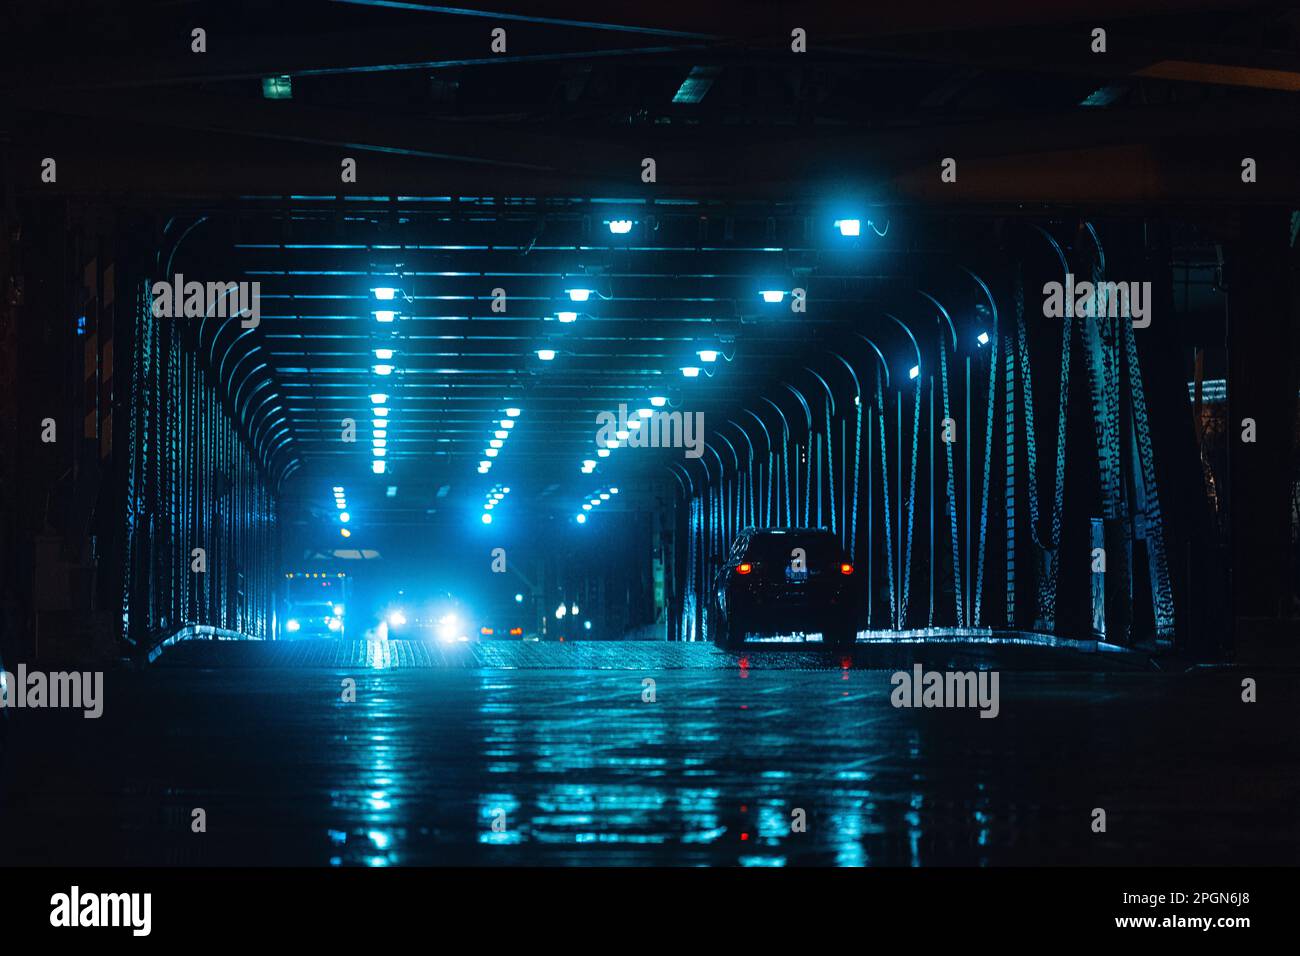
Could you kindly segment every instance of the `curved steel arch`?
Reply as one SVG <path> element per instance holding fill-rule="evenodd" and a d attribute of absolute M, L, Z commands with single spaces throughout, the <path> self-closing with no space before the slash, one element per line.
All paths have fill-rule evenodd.
<path fill-rule="evenodd" d="M 216 344 L 222 333 L 231 322 L 238 320 L 239 316 L 226 316 L 213 334 L 211 343 L 208 347 L 208 359 L 210 365 L 216 365 L 215 350 Z M 208 309 L 199 324 L 197 332 L 198 347 L 202 350 L 204 343 L 204 335 L 209 321 L 212 317 L 212 311 L 215 307 L 216 302 L 210 304 Z M 228 296 L 235 290 L 227 290 L 224 296 Z M 243 331 L 252 331 L 248 328 Z"/>
<path fill-rule="evenodd" d="M 902 328 L 912 343 L 915 351 L 918 367 L 922 361 L 922 356 L 919 344 L 915 336 L 909 326 L 891 313 L 883 313 L 885 316 L 893 321 Z M 889 385 L 887 380 L 886 385 Z"/>
<path fill-rule="evenodd" d="M 830 411 L 831 415 L 836 415 L 833 391 L 823 376 L 805 365 L 804 369 L 814 376 L 823 386 L 827 394 L 828 400 L 830 404 Z"/>
<path fill-rule="evenodd" d="M 855 398 L 860 404 L 861 392 L 861 387 L 859 378 L 851 363 L 837 352 L 832 351 L 828 351 L 829 354 L 840 361 L 847 369 L 853 381 L 855 390 Z"/>
<path fill-rule="evenodd" d="M 727 419 L 723 424 L 729 424 L 736 428 L 744 437 L 749 450 L 749 461 L 751 466 L 755 459 L 754 446 L 747 433 L 743 427 L 733 420 Z"/>
<path fill-rule="evenodd" d="M 811 433 L 812 425 L 812 416 L 809 404 L 806 399 L 799 390 L 789 383 L 781 382 L 783 386 L 793 392 L 798 399 L 805 413 L 806 421 L 806 426 Z"/>
<path fill-rule="evenodd" d="M 237 325 L 238 331 L 221 352 L 221 359 L 217 358 L 218 348 L 224 335 L 233 324 L 241 321 L 239 316 L 228 316 L 212 331 L 210 341 L 204 341 L 216 303 L 211 303 L 207 312 L 199 324 L 196 343 L 197 349 L 200 353 L 206 352 L 209 368 L 215 370 L 217 387 L 222 383 L 229 383 L 234 374 L 250 356 L 261 350 L 261 345 L 248 339 L 253 329 Z M 270 473 L 273 469 L 274 459 L 268 455 L 267 440 L 261 433 L 261 428 L 255 431 L 246 415 L 246 407 L 240 400 L 240 393 L 251 375 L 260 368 L 272 369 L 269 363 L 265 363 L 244 377 L 233 394 L 227 386 L 226 393 L 231 400 L 231 408 L 238 419 L 249 443 L 262 458 L 262 464 Z M 226 373 L 226 366 L 235 348 L 242 341 L 249 345 L 230 370 L 230 378 Z M 250 397 L 260 391 L 260 386 L 249 393 Z M 281 473 L 277 483 L 281 483 L 287 475 Z M 224 294 L 227 298 L 234 290 L 227 290 Z M 271 379 L 269 374 L 263 381 L 269 384 Z"/>
<path fill-rule="evenodd" d="M 241 423 L 247 428 L 247 424 L 239 413 L 239 396 L 249 379 L 262 369 L 268 367 L 266 361 L 253 366 L 238 380 L 238 384 L 230 397 L 232 410 L 234 410 Z M 232 367 L 228 381 L 232 383 L 236 381 L 236 373 L 251 357 L 256 363 L 257 359 L 258 346 L 250 349 L 241 356 Z"/>
<path fill-rule="evenodd" d="M 884 356 L 883 352 L 875 342 L 867 336 L 859 332 L 854 332 L 857 336 L 865 341 L 873 350 L 876 354 L 879 360 L 881 370 L 883 370 L 885 378 L 884 387 L 888 388 L 890 384 L 890 379 L 889 366 Z"/>
<path fill-rule="evenodd" d="M 764 396 L 760 396 L 760 400 L 768 403 L 777 411 L 782 421 L 783 427 L 783 441 L 788 441 L 791 435 L 791 430 L 787 419 L 782 409 L 772 400 Z"/>
<path fill-rule="evenodd" d="M 1068 274 L 1070 270 L 1067 258 L 1064 253 L 1057 239 L 1039 225 L 1035 224 L 1031 224 L 1032 228 L 1042 234 L 1056 253 L 1061 265 L 1064 274 Z"/>
<path fill-rule="evenodd" d="M 739 476 L 740 466 L 739 456 L 733 444 L 722 434 L 720 430 L 715 429 L 714 434 L 715 436 L 726 443 L 731 451 L 733 456 L 733 461 L 735 473 Z"/>
<path fill-rule="evenodd" d="M 682 492 L 684 497 L 688 497 L 686 485 L 684 484 L 680 475 L 669 466 L 665 466 L 673 476 Z"/>
<path fill-rule="evenodd" d="M 699 461 L 705 473 L 705 480 L 701 490 L 703 491 L 709 487 L 712 481 L 712 476 L 708 466 L 707 459 L 701 454 L 698 459 L 693 459 Z M 692 460 L 688 458 L 687 461 Z"/>
<path fill-rule="evenodd" d="M 278 492 L 291 474 L 303 466 L 301 460 L 297 458 L 293 458 L 286 466 L 280 477 L 276 482 L 275 489 Z"/>
<path fill-rule="evenodd" d="M 954 322 L 945 306 L 935 297 L 924 290 L 916 289 L 916 292 L 931 302 L 938 310 L 947 323 L 949 327 L 955 354 L 957 348 L 958 340 Z"/>
<path fill-rule="evenodd" d="M 275 455 L 285 446 L 286 442 L 291 441 L 290 429 L 286 419 L 286 424 L 278 430 L 271 433 L 268 439 L 268 442 L 271 448 L 272 461 Z"/>
<path fill-rule="evenodd" d="M 995 329 L 999 326 L 999 314 L 995 298 L 991 292 L 986 282 L 977 274 L 972 270 L 962 265 L 962 270 L 968 274 L 976 283 L 982 291 L 988 301 L 991 312 L 992 321 Z"/>
<path fill-rule="evenodd" d="M 164 275 L 170 275 L 174 259 L 181 245 L 196 228 L 208 221 L 208 216 L 201 216 L 188 226 L 172 245 Z M 155 264 L 160 264 L 162 248 L 160 245 L 155 258 Z M 176 219 L 172 217 L 165 226 L 163 231 L 164 235 Z"/>
<path fill-rule="evenodd" d="M 1106 268 L 1106 260 L 1104 248 L 1092 222 L 1088 219 L 1084 224 L 1087 231 L 1092 239 L 1098 254 L 1098 266 L 1104 276 Z"/>
<path fill-rule="evenodd" d="M 225 364 L 229 359 L 231 352 L 237 344 L 246 337 L 251 330 L 245 329 L 233 338 L 222 354 L 221 360 L 217 367 L 217 379 L 220 384 L 229 381 L 226 375 L 225 368 Z M 257 346 L 254 342 L 244 356 L 251 353 L 252 349 Z"/>
<path fill-rule="evenodd" d="M 269 367 L 269 363 L 263 362 L 251 368 L 241 377 L 231 399 L 231 407 L 251 448 L 261 459 L 262 466 L 269 470 L 271 465 L 263 428 L 256 425 L 247 415 L 248 404 L 258 392 L 272 384 L 269 376 L 261 378 L 241 402 L 241 397 L 245 388 L 258 372 Z M 229 382 L 234 380 L 241 367 L 251 358 L 256 361 L 262 347 L 255 344 L 237 360 L 230 370 L 230 377 L 224 380 Z"/>
<path fill-rule="evenodd" d="M 690 476 L 688 469 L 676 462 L 669 462 L 666 467 L 674 474 L 680 484 L 683 476 L 687 483 L 684 487 L 684 491 L 688 500 L 694 495 L 694 483 Z M 677 477 L 677 471 L 679 468 L 681 472 L 681 477 Z"/>
<path fill-rule="evenodd" d="M 703 444 L 705 448 L 713 452 L 718 461 L 720 470 L 719 477 L 719 487 L 721 486 L 721 482 L 725 474 L 725 466 L 720 454 L 710 443 L 706 441 Z M 703 456 L 701 456 L 701 460 L 703 460 Z"/>
<path fill-rule="evenodd" d="M 764 433 L 769 453 L 772 453 L 772 444 L 771 437 L 766 425 L 758 415 L 747 408 L 742 409 L 742 411 L 754 418 L 758 423 Z"/>
<path fill-rule="evenodd" d="M 246 420 L 257 444 L 261 444 L 261 430 L 264 423 L 258 420 L 267 403 L 278 398 L 278 393 L 272 390 L 269 394 L 265 395 L 249 415 L 247 411 L 258 394 L 266 389 L 272 388 L 272 381 L 268 378 L 262 378 L 249 392 L 244 399 L 244 408 L 240 410 L 241 418 Z"/>

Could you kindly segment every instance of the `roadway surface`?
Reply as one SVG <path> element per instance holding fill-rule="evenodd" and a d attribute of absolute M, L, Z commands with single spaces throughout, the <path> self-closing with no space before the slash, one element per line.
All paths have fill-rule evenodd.
<path fill-rule="evenodd" d="M 983 720 L 975 709 L 908 710 L 890 706 L 890 670 L 928 655 L 927 666 L 966 666 L 959 648 L 892 648 L 893 662 L 862 646 L 845 659 L 805 645 L 761 647 L 730 655 L 706 645 L 631 644 L 499 645 L 443 651 L 397 641 L 267 645 L 199 641 L 171 648 L 151 667 L 114 669 L 106 675 L 104 716 L 94 721 L 68 711 L 11 711 L 0 783 L 0 863 L 105 864 L 507 865 L 538 864 L 902 865 L 1292 863 L 1300 856 L 1300 735 L 1295 718 L 1300 697 L 1294 673 L 1259 674 L 1259 704 L 1241 703 L 1239 672 L 1160 673 L 1057 650 L 1030 660 L 1011 648 L 980 650 L 976 656 L 1000 670 L 1000 714 Z M 1091 832 L 1092 809 L 1107 810 L 1107 833 Z M 190 832 L 193 808 L 206 810 L 207 833 Z M 798 809 L 807 817 L 804 832 L 791 832 Z M 356 681 L 356 701 L 342 699 L 348 679 Z"/>

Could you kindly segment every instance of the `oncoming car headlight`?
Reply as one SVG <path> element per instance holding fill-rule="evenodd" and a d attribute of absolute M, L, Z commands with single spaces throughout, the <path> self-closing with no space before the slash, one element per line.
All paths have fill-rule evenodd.
<path fill-rule="evenodd" d="M 459 616 L 454 613 L 446 613 L 437 620 L 437 637 L 444 642 L 455 642 L 460 636 L 461 622 Z"/>
<path fill-rule="evenodd" d="M 300 629 L 300 622 L 296 619 L 291 618 L 286 623 L 286 631 L 291 633 L 296 632 Z"/>

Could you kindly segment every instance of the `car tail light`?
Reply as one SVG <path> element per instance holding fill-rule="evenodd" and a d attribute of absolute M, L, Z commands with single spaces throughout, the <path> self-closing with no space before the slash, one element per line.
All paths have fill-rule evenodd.
<path fill-rule="evenodd" d="M 494 629 L 489 627 L 480 627 L 480 634 L 486 636 L 490 636 L 494 635 Z"/>
<path fill-rule="evenodd" d="M 510 636 L 521 636 L 523 632 L 521 627 L 514 627 L 509 630 Z"/>
<path fill-rule="evenodd" d="M 745 575 L 749 574 L 752 570 L 752 565 L 749 563 L 741 563 L 736 566 L 736 571 L 738 574 Z"/>
<path fill-rule="evenodd" d="M 853 565 L 849 563 L 842 563 L 840 566 L 840 573 L 847 576 L 853 574 Z"/>

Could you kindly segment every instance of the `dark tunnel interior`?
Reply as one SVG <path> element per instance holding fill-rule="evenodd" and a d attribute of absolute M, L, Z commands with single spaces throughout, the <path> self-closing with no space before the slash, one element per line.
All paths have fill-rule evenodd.
<path fill-rule="evenodd" d="M 172 3 L 81 5 L 59 1 L 0 12 L 0 672 L 4 672 L 0 863 L 76 865 L 720 865 L 905 866 L 1294 864 L 1300 595 L 1300 24 L 1294 10 L 1249 4 L 930 4 L 826 10 L 791 4 L 424 3 Z M 995 680 L 978 718 L 890 691 L 915 669 Z M 102 675 L 102 721 L 34 697 L 34 673 Z M 1075 819 L 1097 805 L 1142 835 L 1107 834 Z M 806 840 L 789 830 L 793 807 L 815 821 Z M 57 763 L 60 747 L 86 755 L 76 772 Z M 215 832 L 195 840 L 195 806 Z"/>

